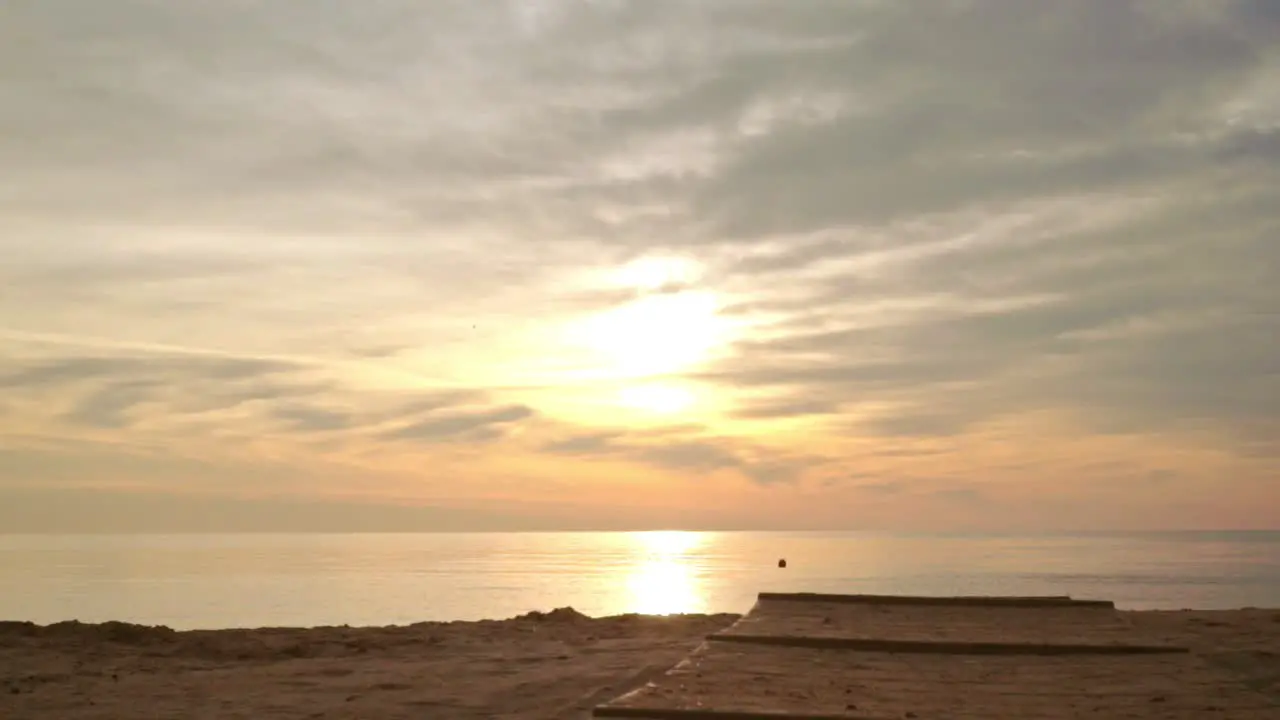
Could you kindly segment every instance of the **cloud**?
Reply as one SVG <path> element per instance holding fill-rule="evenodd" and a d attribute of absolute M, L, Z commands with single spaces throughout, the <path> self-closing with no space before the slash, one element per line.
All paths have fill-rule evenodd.
<path fill-rule="evenodd" d="M 777 402 L 765 402 L 757 403 L 738 409 L 735 413 L 736 417 L 744 419 L 761 419 L 798 417 L 814 415 L 829 415 L 838 412 L 839 403 L 818 399 Z"/>
<path fill-rule="evenodd" d="M 161 416 L 224 412 L 255 401 L 271 401 L 308 394 L 325 387 L 307 368 L 284 362 L 245 358 L 152 355 L 148 356 L 90 356 L 32 359 L 14 364 L 0 375 L 0 385 L 15 397 L 34 402 L 37 409 L 48 410 L 50 405 L 66 407 L 60 417 L 71 424 L 97 428 L 126 429 L 143 419 L 138 413 L 148 406 L 159 406 Z"/>
<path fill-rule="evenodd" d="M 964 504 L 980 504 L 988 502 L 988 497 L 983 493 L 978 490 L 971 488 L 956 488 L 936 491 L 933 496 L 948 502 Z"/>
<path fill-rule="evenodd" d="M 544 443 L 538 447 L 540 452 L 583 459 L 622 459 L 687 476 L 706 476 L 725 471 L 731 471 L 759 485 L 787 484 L 798 481 L 811 471 L 821 468 L 827 459 L 796 452 L 785 452 L 757 444 L 731 438 L 707 437 L 697 428 L 674 428 L 663 431 L 629 431 L 591 432 L 572 434 L 572 428 L 568 428 L 571 434 Z"/>
<path fill-rule="evenodd" d="M 638 447 L 627 449 L 628 454 L 647 463 L 663 468 L 695 472 L 706 472 L 737 467 L 743 462 L 737 455 L 714 443 L 691 441 L 683 442 L 667 442 L 647 447 Z"/>
<path fill-rule="evenodd" d="M 296 430 L 311 432 L 318 432 L 348 429 L 353 421 L 349 414 L 325 408 L 300 405 L 289 405 L 274 409 L 272 415 Z"/>
<path fill-rule="evenodd" d="M 860 484 L 856 487 L 860 492 L 873 495 L 890 496 L 901 494 L 907 490 L 906 482 L 901 481 L 882 481 Z"/>
<path fill-rule="evenodd" d="M 591 433 L 582 435 L 573 436 L 548 443 L 541 448 L 545 452 L 563 455 L 589 455 L 606 452 L 612 449 L 612 445 L 621 433 Z"/>
<path fill-rule="evenodd" d="M 450 412 L 429 415 L 423 419 L 384 433 L 383 438 L 394 440 L 408 440 L 422 442 L 435 442 L 459 437 L 490 438 L 504 426 L 530 418 L 535 414 L 531 408 L 517 405 L 483 410 Z"/>
<path fill-rule="evenodd" d="M 133 424 L 133 420 L 129 416 L 131 410 L 151 400 L 153 396 L 154 385 L 144 381 L 113 384 L 94 392 L 77 403 L 64 417 L 70 422 L 99 428 L 123 428 Z"/>
<path fill-rule="evenodd" d="M 340 497 L 303 498 L 238 496 L 85 488 L 0 488 L 0 525 L 13 532 L 132 533 L 140 526 L 167 533 L 222 532 L 379 532 L 472 531 L 482 528 L 538 530 L 553 529 L 573 520 L 569 513 L 533 518 L 508 511 L 484 510 L 447 504 L 431 505 L 380 502 Z"/>
<path fill-rule="evenodd" d="M 31 362 L 0 377 L 0 384 L 13 389 L 39 388 L 60 383 L 102 379 L 103 377 L 182 374 L 197 375 L 216 380 L 236 381 L 278 374 L 293 369 L 288 364 L 252 359 L 210 358 L 153 358 L 85 356 Z"/>
<path fill-rule="evenodd" d="M 0 182 L 1 433 L 198 445 L 215 437 L 358 453 L 372 463 L 385 456 L 442 457 L 461 442 L 513 458 L 530 448 L 570 463 L 597 457 L 689 476 L 735 473 L 758 488 L 802 490 L 841 463 L 892 485 L 946 460 L 958 476 L 983 477 L 1014 462 L 982 451 L 995 437 L 1058 458 L 1058 447 L 1142 436 L 1150 444 L 1126 448 L 1133 474 L 1152 467 L 1136 455 L 1193 446 L 1224 463 L 1186 471 L 1189 478 L 1230 475 L 1241 499 L 1275 456 L 1280 427 L 1280 375 L 1271 346 L 1279 331 L 1280 56 L 1274 48 L 1280 17 L 1268 0 L 1031 3 L 840 0 L 575 1 L 497 4 L 380 2 L 355 14 L 330 7 L 235 2 L 216 4 L 50 0 L 11 11 L 0 29 L 0 162 L 14 179 Z M 649 436 L 638 413 L 609 405 L 620 370 L 565 341 L 566 329 L 645 294 L 610 280 L 625 262 L 673 257 L 699 272 L 657 282 L 651 293 L 690 291 L 715 300 L 727 339 L 660 380 L 689 385 L 705 400 L 681 418 L 703 429 Z M 595 411 L 559 414 L 585 396 Z"/>
<path fill-rule="evenodd" d="M 1208 198 L 1187 197 L 1180 207 L 1157 207 L 1131 218 L 1065 235 L 1047 234 L 1029 243 L 1026 236 L 971 246 L 945 257 L 924 255 L 905 260 L 879 277 L 865 271 L 810 286 L 813 302 L 769 339 L 749 341 L 705 376 L 724 385 L 787 388 L 798 411 L 809 403 L 896 404 L 904 410 L 878 425 L 883 428 L 917 427 L 926 434 L 947 434 L 973 421 L 1047 406 L 1081 409 L 1100 417 L 1130 416 L 1132 426 L 1164 426 L 1208 418 L 1240 431 L 1252 422 L 1280 415 L 1273 390 L 1275 367 L 1262 339 L 1274 329 L 1276 306 L 1265 276 L 1280 258 L 1265 238 L 1275 222 L 1259 219 L 1260 189 Z M 856 300 L 874 297 L 870 313 L 861 313 Z M 841 282 L 851 287 L 848 303 L 839 300 Z M 810 319 L 823 315 L 825 327 L 810 329 Z M 884 302 L 899 297 L 901 311 Z"/>
<path fill-rule="evenodd" d="M 216 436 L 262 439 L 272 437 L 285 443 L 311 443 L 317 434 L 323 434 L 329 450 L 350 442 L 367 447 L 372 438 L 434 442 L 467 442 L 484 440 L 484 433 L 533 416 L 533 409 L 517 405 L 495 405 L 486 392 L 476 389 L 458 388 L 388 394 L 355 385 L 332 374 L 328 368 L 292 362 L 244 358 L 154 354 L 145 356 L 92 356 L 27 359 L 0 373 L 0 385 L 17 404 L 7 415 L 10 420 L 43 418 L 53 428 L 130 432 L 139 438 L 160 435 L 176 443 L 174 451 L 197 449 L 205 437 L 193 433 L 197 427 Z"/>

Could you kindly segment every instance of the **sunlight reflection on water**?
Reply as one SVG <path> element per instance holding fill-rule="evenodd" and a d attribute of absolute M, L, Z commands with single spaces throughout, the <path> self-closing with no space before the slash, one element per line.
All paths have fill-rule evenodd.
<path fill-rule="evenodd" d="M 666 614 L 703 612 L 707 610 L 705 591 L 697 572 L 695 553 L 705 541 L 705 534 L 688 532 L 664 531 L 631 534 L 635 542 L 636 556 L 634 563 L 627 571 L 625 587 L 631 598 L 622 604 L 631 606 L 632 611 L 647 614 Z"/>

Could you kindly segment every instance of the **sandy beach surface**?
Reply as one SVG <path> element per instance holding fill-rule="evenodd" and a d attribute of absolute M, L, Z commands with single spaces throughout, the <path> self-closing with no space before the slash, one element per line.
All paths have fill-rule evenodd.
<path fill-rule="evenodd" d="M 117 623 L 35 625 L 28 623 L 0 623 L 0 717 L 6 720 L 94 718 L 534 718 L 554 720 L 586 718 L 591 707 L 662 673 L 695 648 L 706 634 L 722 629 L 738 618 L 732 614 L 658 617 L 630 616 L 591 619 L 566 608 L 502 621 L 424 623 L 399 627 L 224 630 L 182 632 Z M 1252 688 L 1280 698 L 1280 610 L 1126 612 L 1147 637 L 1186 645 Z"/>

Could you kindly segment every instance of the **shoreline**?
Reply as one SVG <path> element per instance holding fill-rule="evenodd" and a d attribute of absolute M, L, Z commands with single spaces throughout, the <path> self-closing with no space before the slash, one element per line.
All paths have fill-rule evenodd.
<path fill-rule="evenodd" d="M 0 640 L 13 635 L 36 635 L 83 632 L 112 634 L 115 630 L 125 634 L 154 632 L 161 635 L 199 634 L 204 633 L 289 632 L 338 630 L 349 631 L 388 631 L 430 627 L 465 626 L 469 625 L 485 627 L 509 623 L 618 622 L 673 622 L 681 620 L 727 618 L 730 623 L 743 616 L 744 612 L 667 613 L 663 614 L 633 613 L 593 616 L 582 613 L 569 605 L 548 611 L 532 610 L 522 614 L 503 618 L 423 620 L 405 624 L 371 625 L 332 624 L 318 625 L 278 625 L 176 628 L 167 625 L 115 620 L 85 621 L 70 619 L 46 623 L 36 621 L 0 619 Z M 1136 618 L 1185 614 L 1203 615 L 1249 613 L 1273 613 L 1280 619 L 1280 605 L 1273 607 L 1248 606 L 1228 608 L 1145 608 L 1135 609 L 1118 606 L 1114 610 L 1122 616 Z"/>
<path fill-rule="evenodd" d="M 356 627 L 339 626 L 181 630 L 119 622 L 87 623 L 68 621 L 46 625 L 24 622 L 0 622 L 0 718 L 111 718 L 136 716 L 141 708 L 154 717 L 185 717 L 197 706 L 205 716 L 279 719 L 334 717 L 391 718 L 484 718 L 582 720 L 592 706 L 639 686 L 680 662 L 709 634 L 731 625 L 740 614 L 586 616 L 568 607 L 497 620 L 431 621 L 403 625 Z M 1117 612 L 1152 640 L 1186 645 L 1206 661 L 1229 669 L 1245 683 L 1280 699 L 1280 608 L 1224 610 L 1122 610 Z"/>
<path fill-rule="evenodd" d="M 548 611 L 535 610 L 505 618 L 437 620 L 424 620 L 406 624 L 372 625 L 285 625 L 235 626 L 215 628 L 176 628 L 161 624 L 151 624 L 117 620 L 87 621 L 72 619 L 47 623 L 25 620 L 0 620 L 0 640 L 9 635 L 57 633 L 64 631 L 107 629 L 115 628 L 141 632 L 154 631 L 163 635 L 174 634 L 272 631 L 375 630 L 392 630 L 439 626 L 470 625 L 486 626 L 501 623 L 529 622 L 538 623 L 577 622 L 600 622 L 671 621 L 687 619 L 731 618 L 730 622 L 741 617 L 743 613 L 726 612 L 714 613 L 672 613 L 662 614 L 628 613 L 612 615 L 592 616 L 579 612 L 574 608 L 566 606 Z"/>

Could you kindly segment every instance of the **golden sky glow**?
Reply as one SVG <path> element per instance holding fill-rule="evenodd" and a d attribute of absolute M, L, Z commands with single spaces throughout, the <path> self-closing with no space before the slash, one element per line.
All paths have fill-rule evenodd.
<path fill-rule="evenodd" d="M 115 7 L 77 0 L 34 4 L 0 25 L 0 164 L 14 180 L 0 183 L 0 530 L 171 527 L 388 528 L 1185 528 L 1274 526 L 1280 516 L 1280 368 L 1276 364 L 1280 159 L 1280 16 L 1266 3 L 1064 3 L 688 2 L 658 10 L 643 2 L 474 3 L 384 2 L 353 15 L 317 5 L 149 3 Z M 682 568 L 657 561 L 636 572 L 676 608 L 694 602 Z"/>

